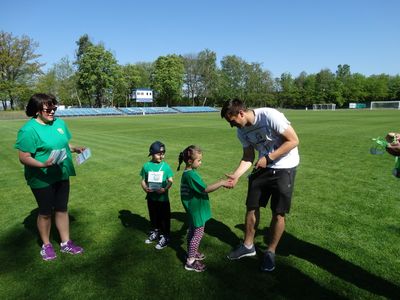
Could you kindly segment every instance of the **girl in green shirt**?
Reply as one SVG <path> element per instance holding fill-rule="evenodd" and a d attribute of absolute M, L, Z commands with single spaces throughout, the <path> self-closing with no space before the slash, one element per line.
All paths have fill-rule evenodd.
<path fill-rule="evenodd" d="M 185 269 L 190 271 L 203 272 L 206 268 L 204 264 L 200 262 L 206 257 L 198 251 L 201 240 L 204 234 L 205 222 L 211 218 L 211 211 L 209 201 L 208 193 L 212 192 L 222 187 L 226 187 L 230 188 L 233 185 L 227 180 L 220 180 L 212 184 L 207 186 L 203 181 L 197 170 L 201 166 L 202 160 L 202 151 L 198 146 L 192 145 L 181 152 L 179 156 L 179 160 L 178 171 L 182 162 L 185 162 L 186 166 L 182 176 L 180 192 L 181 196 L 181 200 L 189 219 L 189 227 L 187 239 L 188 254 L 185 266 Z"/>

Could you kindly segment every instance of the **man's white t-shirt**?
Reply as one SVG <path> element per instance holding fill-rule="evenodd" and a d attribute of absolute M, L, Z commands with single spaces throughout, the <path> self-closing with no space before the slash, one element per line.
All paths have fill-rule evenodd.
<path fill-rule="evenodd" d="M 255 120 L 253 125 L 242 128 L 238 128 L 237 135 L 244 148 L 251 146 L 259 152 L 259 159 L 273 152 L 283 144 L 284 140 L 282 134 L 288 127 L 290 123 L 282 113 L 272 108 L 259 108 L 254 110 L 255 116 Z M 294 147 L 291 151 L 275 160 L 273 165 L 268 165 L 268 167 L 280 169 L 296 167 L 299 163 L 298 147 Z"/>

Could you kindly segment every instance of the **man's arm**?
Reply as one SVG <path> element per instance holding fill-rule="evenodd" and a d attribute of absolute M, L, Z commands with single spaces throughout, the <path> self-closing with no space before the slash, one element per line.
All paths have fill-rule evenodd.
<path fill-rule="evenodd" d="M 250 147 L 243 148 L 243 155 L 239 165 L 235 171 L 231 174 L 226 174 L 227 177 L 232 180 L 232 187 L 235 186 L 239 179 L 252 165 L 255 157 L 254 149 L 252 146 L 248 146 Z"/>
<path fill-rule="evenodd" d="M 282 134 L 285 140 L 282 145 L 273 152 L 269 154 L 269 158 L 274 161 L 275 160 L 279 159 L 281 156 L 286 154 L 294 148 L 299 145 L 299 140 L 297 135 L 295 131 L 292 126 L 289 125 L 288 127 Z M 266 168 L 266 167 L 268 163 L 266 157 L 261 157 L 258 161 L 256 165 L 256 168 L 260 167 L 261 168 Z"/>

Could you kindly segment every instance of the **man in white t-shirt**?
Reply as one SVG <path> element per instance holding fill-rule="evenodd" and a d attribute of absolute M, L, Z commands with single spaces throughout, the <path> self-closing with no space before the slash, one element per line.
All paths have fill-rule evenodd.
<path fill-rule="evenodd" d="M 262 271 L 271 271 L 275 269 L 275 250 L 285 229 L 285 214 L 290 211 L 296 168 L 299 163 L 298 145 L 299 141 L 296 132 L 282 113 L 272 108 L 260 108 L 252 110 L 248 109 L 242 101 L 236 99 L 225 101 L 221 111 L 221 116 L 233 127 L 237 127 L 237 135 L 243 147 L 243 155 L 239 165 L 233 173 L 226 176 L 231 179 L 234 187 L 242 175 L 252 166 L 255 159 L 255 151 L 259 152 L 253 171 L 249 176 L 248 190 L 246 202 L 245 233 L 244 242 L 227 256 L 230 260 L 235 260 L 243 257 L 256 255 L 254 243 L 254 238 L 260 215 L 260 207 L 265 207 L 271 197 L 272 218 L 269 229 L 269 243 L 261 267 Z"/>

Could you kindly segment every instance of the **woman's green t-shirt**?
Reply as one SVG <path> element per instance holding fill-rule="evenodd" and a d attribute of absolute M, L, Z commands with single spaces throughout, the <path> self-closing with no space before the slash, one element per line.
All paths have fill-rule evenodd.
<path fill-rule="evenodd" d="M 65 148 L 68 157 L 59 165 L 55 165 L 45 168 L 40 168 L 24 166 L 27 183 L 31 188 L 43 188 L 62 180 L 67 180 L 71 176 L 75 176 L 76 175 L 72 160 L 72 155 L 69 146 L 69 141 L 71 138 L 71 134 L 65 122 L 61 119 L 57 118 L 50 124 L 42 124 L 37 122 L 35 118 L 32 118 L 19 130 L 16 141 L 15 148 L 23 152 L 29 152 L 33 158 L 41 162 L 45 162 L 49 157 L 52 150 L 57 150 Z"/>

